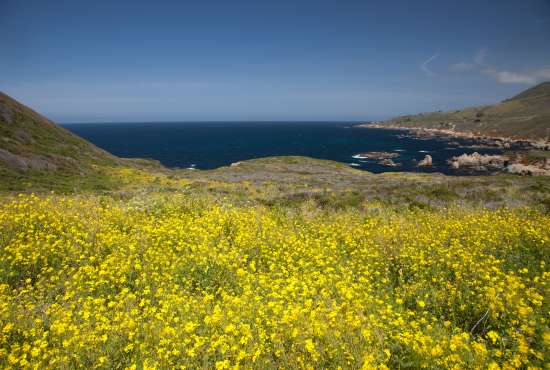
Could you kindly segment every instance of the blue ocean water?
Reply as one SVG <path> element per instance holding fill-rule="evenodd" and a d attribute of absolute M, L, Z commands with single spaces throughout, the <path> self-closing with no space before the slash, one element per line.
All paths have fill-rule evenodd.
<path fill-rule="evenodd" d="M 457 174 L 445 163 L 450 157 L 476 151 L 483 153 L 499 153 L 497 149 L 476 149 L 463 147 L 474 144 L 467 140 L 421 139 L 406 136 L 404 131 L 355 127 L 355 123 L 349 122 L 187 122 L 152 123 L 135 123 L 63 124 L 64 127 L 104 149 L 118 156 L 148 158 L 157 159 L 167 167 L 210 169 L 229 165 L 234 162 L 268 156 L 298 155 L 338 161 L 354 167 L 377 173 L 393 171 L 440 172 L 448 174 Z M 384 151 L 399 153 L 399 157 L 392 159 L 400 166 L 392 167 L 379 164 L 377 160 L 354 158 L 359 152 Z M 427 153 L 433 157 L 434 167 L 417 167 L 414 160 L 421 160 Z"/>

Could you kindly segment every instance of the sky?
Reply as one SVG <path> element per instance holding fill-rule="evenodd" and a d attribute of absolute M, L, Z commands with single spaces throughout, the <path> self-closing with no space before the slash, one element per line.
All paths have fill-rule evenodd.
<path fill-rule="evenodd" d="M 550 77 L 550 0 L 391 0 L 379 1 L 331 0 L 222 0 L 171 1 L 111 0 L 0 0 L 0 90 L 58 122 L 285 120 L 361 121 L 388 118 L 400 114 L 451 109 L 498 102 Z"/>

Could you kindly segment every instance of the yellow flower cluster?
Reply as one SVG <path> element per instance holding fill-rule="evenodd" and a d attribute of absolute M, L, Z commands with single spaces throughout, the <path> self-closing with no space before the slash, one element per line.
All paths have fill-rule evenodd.
<path fill-rule="evenodd" d="M 329 212 L 305 207 L 301 209 L 271 209 L 194 199 L 184 195 L 171 194 L 119 200 L 104 196 L 20 196 L 0 204 L 0 368 L 108 368 L 131 369 L 211 368 L 220 369 L 255 368 L 435 368 L 542 369 L 550 359 L 549 301 L 550 216 L 528 209 L 475 210 L 456 207 L 442 210 L 396 212 L 383 207 Z"/>

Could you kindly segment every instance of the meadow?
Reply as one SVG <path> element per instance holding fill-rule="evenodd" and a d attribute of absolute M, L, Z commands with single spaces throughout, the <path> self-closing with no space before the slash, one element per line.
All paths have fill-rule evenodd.
<path fill-rule="evenodd" d="M 550 214 L 535 207 L 487 207 L 452 204 L 437 208 L 397 208 L 366 198 L 357 206 L 326 209 L 308 200 L 295 205 L 237 202 L 222 196 L 209 197 L 184 186 L 179 192 L 136 192 L 126 196 L 33 194 L 4 195 L 0 204 L 0 368 L 189 369 L 204 368 L 227 369 L 314 368 L 349 369 L 449 368 L 454 369 L 544 369 L 550 360 L 549 299 Z"/>

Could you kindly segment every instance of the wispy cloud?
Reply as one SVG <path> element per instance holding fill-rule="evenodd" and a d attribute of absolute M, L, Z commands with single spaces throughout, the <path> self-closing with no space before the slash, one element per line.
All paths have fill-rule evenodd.
<path fill-rule="evenodd" d="M 485 60 L 486 60 L 488 52 L 488 48 L 480 48 L 473 57 L 471 62 L 459 62 L 449 66 L 449 70 L 452 72 L 467 72 L 474 71 L 490 77 L 499 83 L 506 84 L 521 84 L 532 85 L 544 80 L 550 79 L 550 67 L 546 67 L 534 70 L 520 71 L 513 71 L 497 68 L 486 64 Z"/>
<path fill-rule="evenodd" d="M 440 54 L 436 53 L 431 56 L 431 57 L 427 59 L 423 62 L 421 63 L 420 68 L 426 75 L 432 77 L 436 76 L 436 74 L 429 68 L 429 64 L 439 57 L 439 55 Z"/>
<path fill-rule="evenodd" d="M 465 72 L 473 70 L 483 65 L 484 65 L 488 50 L 487 48 L 482 48 L 477 51 L 473 58 L 471 62 L 464 62 L 464 61 L 453 64 L 448 67 L 451 72 Z"/>
<path fill-rule="evenodd" d="M 535 76 L 542 79 L 550 79 L 550 67 L 546 67 L 535 71 Z"/>
<path fill-rule="evenodd" d="M 525 84 L 530 85 L 536 83 L 536 78 L 532 76 L 525 74 L 518 73 L 504 70 L 499 71 L 494 69 L 484 69 L 483 73 L 491 77 L 500 83 L 505 84 Z"/>
<path fill-rule="evenodd" d="M 523 72 L 518 72 L 503 70 L 499 70 L 491 68 L 482 71 L 484 74 L 494 78 L 497 82 L 505 84 L 523 84 L 532 85 L 544 80 L 550 79 L 550 67 L 547 67 L 539 69 Z"/>
<path fill-rule="evenodd" d="M 479 50 L 478 51 L 475 55 L 473 60 L 476 65 L 483 65 L 485 61 L 488 51 L 488 49 L 487 48 L 483 48 Z"/>
<path fill-rule="evenodd" d="M 473 70 L 477 66 L 473 63 L 461 62 L 457 63 L 456 63 L 449 66 L 449 70 L 452 72 L 465 72 Z"/>

